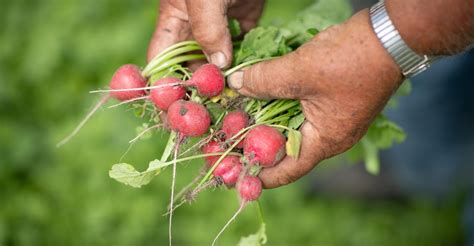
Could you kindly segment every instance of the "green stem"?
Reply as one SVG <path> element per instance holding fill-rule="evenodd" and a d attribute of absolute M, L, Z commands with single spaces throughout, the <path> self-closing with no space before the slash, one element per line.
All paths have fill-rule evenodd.
<path fill-rule="evenodd" d="M 169 136 L 168 141 L 166 145 L 163 153 L 160 160 L 162 162 L 166 162 L 166 161 L 169 157 L 170 156 L 174 146 L 174 139 L 176 138 L 177 134 L 175 131 L 171 131 Z"/>
<path fill-rule="evenodd" d="M 145 68 L 149 66 L 151 66 L 151 64 L 155 64 L 158 59 L 163 56 L 169 52 L 173 50 L 184 46 L 193 45 L 197 45 L 199 44 L 195 41 L 183 41 L 170 46 L 158 54 L 149 62 Z"/>
<path fill-rule="evenodd" d="M 184 75 L 183 81 L 184 80 L 186 80 L 191 78 L 191 75 L 189 71 L 180 65 L 177 65 L 173 67 L 175 69 L 172 71 L 179 71 L 183 73 Z"/>
<path fill-rule="evenodd" d="M 197 45 L 191 45 L 187 46 L 181 47 L 164 54 L 151 62 L 143 69 L 142 74 L 143 76 L 147 77 L 151 75 L 150 72 L 151 71 L 163 63 L 178 55 L 193 51 L 200 50 L 201 50 L 201 47 Z"/>
<path fill-rule="evenodd" d="M 280 125 L 274 124 L 269 126 L 273 127 L 280 128 L 290 131 L 295 130 L 288 127 Z"/>
<path fill-rule="evenodd" d="M 155 68 L 148 73 L 150 76 L 155 73 L 159 72 L 167 68 L 180 63 L 192 60 L 204 59 L 206 57 L 202 54 L 192 54 L 188 55 L 185 55 L 173 58 L 163 63 L 159 66 Z"/>
<path fill-rule="evenodd" d="M 256 119 L 257 122 L 262 121 L 264 121 L 271 118 L 292 108 L 298 106 L 299 102 L 297 101 L 284 100 L 278 107 L 272 108 L 271 109 L 269 112 Z"/>
<path fill-rule="evenodd" d="M 272 108 L 279 104 L 280 102 L 281 104 L 281 100 L 276 100 L 272 102 L 267 105 L 256 114 L 254 118 L 256 119 L 256 121 L 261 118 L 263 114 L 264 114 Z"/>
<path fill-rule="evenodd" d="M 242 157 L 242 154 L 236 152 L 232 152 L 228 151 L 230 152 L 217 152 L 205 154 L 196 155 L 182 158 L 176 160 L 177 163 L 191 160 L 200 158 L 216 156 L 227 155 L 232 155 Z M 162 164 L 165 166 L 172 164 L 175 161 L 173 160 L 165 162 Z"/>
<path fill-rule="evenodd" d="M 272 59 L 275 57 L 272 57 L 268 58 L 262 58 L 248 61 L 240 64 L 224 72 L 224 76 L 226 77 L 239 70 L 247 66 L 263 61 Z"/>
<path fill-rule="evenodd" d="M 260 223 L 263 224 L 265 224 L 263 213 L 263 211 L 259 200 L 257 200 L 256 203 L 257 211 Z"/>

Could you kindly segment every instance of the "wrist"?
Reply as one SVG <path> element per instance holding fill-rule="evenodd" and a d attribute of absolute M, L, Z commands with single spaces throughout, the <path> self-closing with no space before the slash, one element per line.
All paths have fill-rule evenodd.
<path fill-rule="evenodd" d="M 366 56 L 368 60 L 367 68 L 367 73 L 370 73 L 381 79 L 385 84 L 394 86 L 391 88 L 397 88 L 402 78 L 402 74 L 399 67 L 387 51 L 383 46 L 373 30 L 368 9 L 364 9 L 353 16 L 349 21 L 350 25 L 355 26 L 350 28 L 356 28 L 355 32 L 360 41 L 361 47 L 355 49 L 360 49 L 362 53 Z"/>
<path fill-rule="evenodd" d="M 470 21 L 474 14 L 474 6 L 473 1 L 459 0 L 446 1 L 438 0 L 425 1 L 417 0 L 385 0 L 385 5 L 391 20 L 403 39 L 411 49 L 420 55 L 437 56 L 453 55 L 462 51 L 474 40 L 474 22 Z"/>

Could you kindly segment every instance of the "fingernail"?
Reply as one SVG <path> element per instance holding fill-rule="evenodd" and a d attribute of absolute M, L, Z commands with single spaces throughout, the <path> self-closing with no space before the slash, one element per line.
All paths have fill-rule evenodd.
<path fill-rule="evenodd" d="M 238 72 L 234 72 L 229 78 L 228 81 L 229 87 L 230 87 L 237 90 L 241 89 L 243 86 L 243 80 L 244 72 L 242 71 L 236 71 Z"/>
<path fill-rule="evenodd" d="M 215 52 L 217 53 L 213 53 L 210 57 L 210 62 L 214 64 L 220 68 L 224 68 L 226 66 L 227 60 L 225 54 L 221 52 Z"/>

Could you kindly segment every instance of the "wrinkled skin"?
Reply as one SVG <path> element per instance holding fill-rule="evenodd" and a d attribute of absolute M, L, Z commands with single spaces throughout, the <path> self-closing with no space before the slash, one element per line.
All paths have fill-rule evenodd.
<path fill-rule="evenodd" d="M 402 78 L 399 69 L 377 39 L 370 25 L 368 10 L 362 10 L 344 23 L 324 30 L 310 41 L 295 51 L 280 58 L 256 64 L 232 75 L 228 81 L 229 85 L 243 95 L 259 98 L 284 98 L 300 100 L 306 120 L 301 129 L 303 137 L 300 155 L 298 161 L 291 157 L 286 157 L 276 166 L 262 170 L 259 176 L 265 188 L 273 188 L 293 182 L 308 173 L 320 161 L 346 151 L 362 137 L 375 117 L 383 108 L 390 97 L 400 85 Z M 229 55 L 230 38 L 225 38 L 228 33 L 227 26 L 218 24 L 225 20 L 225 13 L 234 13 L 229 6 L 229 1 L 212 1 L 190 0 L 190 5 L 183 1 L 162 1 L 160 10 L 161 14 L 156 33 L 150 45 L 149 54 L 154 54 L 159 50 L 181 40 L 193 38 L 202 44 L 208 56 L 219 51 Z M 252 1 L 231 1 L 238 5 Z M 249 16 L 258 18 L 258 14 L 252 12 Z M 255 8 L 260 9 L 260 0 Z"/>
<path fill-rule="evenodd" d="M 255 26 L 262 13 L 264 2 L 263 0 L 161 0 L 159 8 L 159 16 L 156 29 L 149 46 L 147 57 L 148 61 L 152 59 L 157 53 L 175 43 L 186 40 L 193 39 L 197 41 L 203 48 L 204 52 L 210 61 L 222 68 L 228 67 L 231 63 L 232 55 L 232 45 L 230 33 L 227 27 L 228 21 L 227 17 L 232 17 L 239 21 L 243 33 L 247 32 Z"/>
<path fill-rule="evenodd" d="M 279 98 L 300 99 L 306 121 L 301 129 L 303 137 L 299 160 L 287 157 L 274 167 L 262 170 L 260 176 L 266 188 L 276 187 L 293 182 L 307 173 L 320 161 L 346 151 L 351 147 L 364 135 L 373 119 L 383 108 L 388 100 L 400 85 L 402 77 L 398 68 L 373 34 L 370 26 L 368 12 L 364 11 L 357 14 L 343 24 L 332 27 L 322 32 L 310 41 L 295 51 L 281 58 L 258 64 L 233 75 L 230 80 L 230 84 L 240 93 L 247 96 L 262 98 Z M 357 49 L 353 49 L 355 44 L 359 45 Z"/>

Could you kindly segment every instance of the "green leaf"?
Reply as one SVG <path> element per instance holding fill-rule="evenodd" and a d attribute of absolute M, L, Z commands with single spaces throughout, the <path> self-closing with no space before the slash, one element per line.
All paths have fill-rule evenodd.
<path fill-rule="evenodd" d="M 410 80 L 408 79 L 406 79 L 401 85 L 398 89 L 395 94 L 392 98 L 390 98 L 389 102 L 388 102 L 386 107 L 389 108 L 395 108 L 399 105 L 398 104 L 399 97 L 406 96 L 410 94 L 412 90 L 412 84 Z"/>
<path fill-rule="evenodd" d="M 313 36 L 314 36 L 319 33 L 319 30 L 315 28 L 310 28 L 306 30 L 307 33 Z"/>
<path fill-rule="evenodd" d="M 220 117 L 224 112 L 225 114 L 225 110 L 219 103 L 209 102 L 205 104 L 211 116 L 212 122 L 216 122 Z"/>
<path fill-rule="evenodd" d="M 366 139 L 362 139 L 362 144 L 364 147 L 364 151 L 365 157 L 364 155 L 365 166 L 366 170 L 371 174 L 376 175 L 379 173 L 380 167 L 380 163 L 378 155 L 378 148 L 372 143 Z"/>
<path fill-rule="evenodd" d="M 406 137 L 406 135 L 402 129 L 397 125 L 393 122 L 389 120 L 383 115 L 379 115 L 374 121 L 370 127 L 366 135 L 369 141 L 371 141 L 377 148 L 386 149 L 391 147 L 395 143 L 400 143 L 404 141 Z"/>
<path fill-rule="evenodd" d="M 125 163 L 120 163 L 118 164 L 114 164 L 109 172 L 109 176 L 117 181 L 133 187 L 138 188 L 149 183 L 152 179 L 158 172 L 157 171 L 149 172 L 145 172 L 139 173 L 132 165 Z"/>
<path fill-rule="evenodd" d="M 168 141 L 166 145 L 163 153 L 160 160 L 162 161 L 160 162 L 164 162 L 168 159 L 172 152 L 174 147 L 175 147 L 175 138 L 177 137 L 177 133 L 175 131 L 171 131 L 169 136 Z"/>
<path fill-rule="evenodd" d="M 289 130 L 288 132 L 288 136 L 286 144 L 286 151 L 287 155 L 296 158 L 294 159 L 298 159 L 300 150 L 302 136 L 300 131 L 296 130 Z"/>
<path fill-rule="evenodd" d="M 238 246 L 260 246 L 266 244 L 267 240 L 266 229 L 266 227 L 264 223 L 261 223 L 259 230 L 254 234 L 249 235 L 245 237 L 242 237 L 237 245 Z"/>
<path fill-rule="evenodd" d="M 304 43 L 313 37 L 315 34 L 308 33 L 307 30 L 313 28 L 319 30 L 323 30 L 328 27 L 342 22 L 351 16 L 352 12 L 352 8 L 348 0 L 318 0 L 304 10 L 298 13 L 297 17 L 290 22 L 283 26 L 282 32 L 284 33 L 286 37 L 291 38 L 291 43 L 298 46 Z"/>
<path fill-rule="evenodd" d="M 246 61 L 262 58 L 266 58 L 283 55 L 289 52 L 290 49 L 285 43 L 286 40 L 283 35 L 278 28 L 269 26 L 271 27 L 258 27 L 253 29 L 245 35 L 244 39 L 241 44 L 240 49 L 236 51 L 235 58 L 235 63 L 240 64 Z"/>
<path fill-rule="evenodd" d="M 397 91 L 395 95 L 396 96 L 406 96 L 410 94 L 412 90 L 412 84 L 411 80 L 407 79 L 400 85 L 400 86 Z"/>
<path fill-rule="evenodd" d="M 288 127 L 293 129 L 297 129 L 301 126 L 305 119 L 305 117 L 303 113 L 301 113 L 293 117 L 289 120 Z"/>
<path fill-rule="evenodd" d="M 394 143 L 399 143 L 405 140 L 406 136 L 403 130 L 393 122 L 389 120 L 383 115 L 378 115 L 370 127 L 368 131 L 361 141 L 349 150 L 346 154 L 347 158 L 351 161 L 355 161 L 364 160 L 367 171 L 372 174 L 377 174 L 379 171 L 379 160 L 378 153 L 380 149 L 384 149 L 392 147 Z"/>
<path fill-rule="evenodd" d="M 230 31 L 230 33 L 232 37 L 236 37 L 240 35 L 241 34 L 241 30 L 240 23 L 235 19 L 234 18 L 230 18 L 228 21 L 228 27 Z"/>

